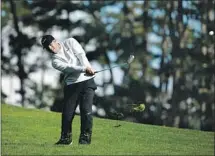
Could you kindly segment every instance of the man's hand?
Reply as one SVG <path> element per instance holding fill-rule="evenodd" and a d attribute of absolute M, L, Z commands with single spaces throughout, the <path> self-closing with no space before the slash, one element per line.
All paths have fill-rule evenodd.
<path fill-rule="evenodd" d="M 95 73 L 94 69 L 90 68 L 92 67 L 87 67 L 85 72 L 86 72 L 87 75 L 94 75 Z"/>

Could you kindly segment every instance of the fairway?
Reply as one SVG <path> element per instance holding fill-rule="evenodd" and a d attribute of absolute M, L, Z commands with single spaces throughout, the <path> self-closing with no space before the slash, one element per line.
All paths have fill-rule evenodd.
<path fill-rule="evenodd" d="M 94 123 L 92 139 L 92 145 L 78 145 L 79 129 L 79 116 L 76 116 L 74 120 L 73 133 L 73 145 L 69 146 L 57 146 L 53 144 L 59 139 L 61 117 L 60 113 L 47 112 L 39 110 L 25 109 L 18 107 L 6 105 L 2 105 L 2 126 L 1 145 L 2 143 L 1 151 L 1 155 L 153 155 L 151 154 L 162 155 L 214 155 L 214 133 L 193 130 L 189 130 L 160 126 L 156 126 L 132 123 L 123 121 L 119 122 L 122 126 L 117 128 L 115 126 L 117 121 L 97 118 L 94 118 Z"/>

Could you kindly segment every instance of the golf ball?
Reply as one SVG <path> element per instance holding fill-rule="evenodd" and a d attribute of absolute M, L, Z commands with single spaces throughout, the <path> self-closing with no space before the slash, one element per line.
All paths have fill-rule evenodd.
<path fill-rule="evenodd" d="M 213 36 L 211 35 L 214 35 L 214 31 L 210 31 L 209 34 L 209 35 Z"/>
<path fill-rule="evenodd" d="M 139 106 L 141 110 L 144 110 L 145 109 L 145 105 L 144 104 L 140 104 L 140 106 Z"/>

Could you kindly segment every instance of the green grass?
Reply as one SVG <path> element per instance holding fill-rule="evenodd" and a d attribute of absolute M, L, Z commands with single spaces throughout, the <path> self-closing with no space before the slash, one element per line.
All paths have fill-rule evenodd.
<path fill-rule="evenodd" d="M 94 123 L 92 141 L 92 145 L 78 145 L 79 129 L 80 121 L 78 116 L 75 117 L 73 124 L 73 145 L 69 146 L 57 146 L 53 144 L 59 139 L 61 115 L 59 113 L 47 112 L 39 110 L 25 109 L 7 105 L 2 105 L 2 145 L 1 149 L 2 155 L 150 155 L 154 154 L 161 155 L 214 155 L 214 132 L 206 132 L 194 130 L 189 130 L 159 126 L 146 125 L 142 124 L 137 124 L 129 122 L 118 122 L 123 126 L 116 128 L 116 121 L 104 119 L 94 118 Z"/>

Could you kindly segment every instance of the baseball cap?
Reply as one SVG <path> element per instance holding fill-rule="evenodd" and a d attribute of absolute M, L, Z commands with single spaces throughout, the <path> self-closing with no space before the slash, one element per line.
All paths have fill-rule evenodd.
<path fill-rule="evenodd" d="M 45 47 L 47 49 L 49 45 L 50 45 L 53 40 L 55 40 L 55 38 L 51 35 L 44 35 L 41 40 L 41 43 L 44 49 Z"/>

